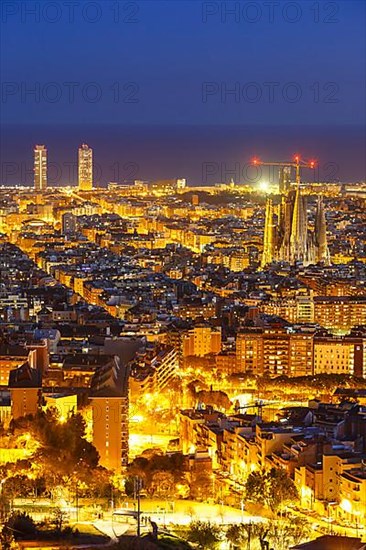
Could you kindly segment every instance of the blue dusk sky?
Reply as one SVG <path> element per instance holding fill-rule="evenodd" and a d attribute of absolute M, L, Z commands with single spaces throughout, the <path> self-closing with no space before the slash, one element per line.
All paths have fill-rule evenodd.
<path fill-rule="evenodd" d="M 216 1 L 202 2 L 198 0 L 76 1 L 5 1 L 1 2 L 1 137 L 4 144 L 2 154 L 13 156 L 7 134 L 9 127 L 49 125 L 56 134 L 60 125 L 116 125 L 120 127 L 159 126 L 199 126 L 240 126 L 250 128 L 254 126 L 277 127 L 280 139 L 290 126 L 292 132 L 305 126 L 318 127 L 342 135 L 346 144 L 349 127 L 357 128 L 359 153 L 352 163 L 358 163 L 356 178 L 364 178 L 364 155 L 365 141 L 366 3 L 361 0 L 327 2 L 323 0 L 273 1 Z M 289 144 L 284 156 L 302 143 Z M 340 142 L 333 156 L 338 158 L 343 146 Z M 35 141 L 49 138 L 45 134 Z"/>

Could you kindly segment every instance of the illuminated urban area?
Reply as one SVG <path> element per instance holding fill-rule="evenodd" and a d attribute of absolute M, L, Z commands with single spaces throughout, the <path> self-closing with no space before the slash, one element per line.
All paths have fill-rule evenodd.
<path fill-rule="evenodd" d="M 25 529 L 26 537 L 42 539 L 51 529 L 84 545 L 114 543 L 119 548 L 149 548 L 155 538 L 185 548 L 300 548 L 301 543 L 321 536 L 360 539 L 366 534 L 366 232 L 366 185 L 303 182 L 302 175 L 316 163 L 297 156 L 288 162 L 252 160 L 252 166 L 274 166 L 279 181 L 270 185 L 232 183 L 190 188 L 185 179 L 109 183 L 107 188 L 93 188 L 93 150 L 83 143 L 78 150 L 78 187 L 47 187 L 47 145 L 34 146 L 34 187 L 4 187 L 0 189 L 0 405 L 1 425 L 0 446 L 2 538 L 4 548 L 27 547 L 26 543 L 14 542 L 12 529 Z M 143 541 L 142 546 L 131 546 L 136 535 Z"/>
<path fill-rule="evenodd" d="M 1 0 L 0 5 L 0 550 L 366 550 L 366 2 L 361 0 Z"/>

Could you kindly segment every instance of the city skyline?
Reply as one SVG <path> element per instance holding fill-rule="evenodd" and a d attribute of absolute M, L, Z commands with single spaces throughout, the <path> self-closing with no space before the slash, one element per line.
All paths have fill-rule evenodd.
<path fill-rule="evenodd" d="M 138 179 L 144 180 L 174 177 L 184 177 L 193 185 L 211 185 L 218 182 L 229 182 L 233 176 L 236 182 L 244 183 L 252 174 L 247 167 L 252 157 L 256 155 L 265 158 L 291 159 L 298 150 L 306 158 L 318 158 L 317 181 L 339 181 L 347 183 L 365 183 L 366 165 L 364 161 L 366 146 L 363 128 L 352 132 L 351 136 L 344 137 L 341 130 L 338 134 L 331 130 L 302 128 L 298 130 L 288 129 L 284 135 L 281 127 L 268 129 L 265 133 L 255 128 L 239 129 L 232 127 L 215 128 L 214 132 L 208 128 L 185 128 L 177 133 L 173 127 L 159 128 L 153 127 L 141 129 L 136 128 L 99 127 L 86 131 L 84 127 L 62 127 L 54 134 L 52 126 L 46 131 L 22 127 L 15 131 L 5 125 L 0 127 L 6 130 L 6 139 L 1 140 L 2 146 L 1 185 L 33 185 L 31 143 L 48 143 L 50 168 L 49 179 L 52 185 L 76 184 L 78 179 L 75 149 L 83 142 L 92 143 L 95 155 L 94 185 L 106 185 L 108 181 L 120 181 Z M 268 168 L 262 171 L 266 179 L 277 179 L 278 175 Z M 182 155 L 182 151 L 189 151 L 189 155 Z"/>
<path fill-rule="evenodd" d="M 1 91 L 1 185 L 11 185 L 27 179 L 30 168 L 29 143 L 47 142 L 53 153 L 53 162 L 64 169 L 62 175 L 53 174 L 53 179 L 66 178 L 64 163 L 71 162 L 71 141 L 93 143 L 105 181 L 127 178 L 138 170 L 138 179 L 185 177 L 197 186 L 208 182 L 202 169 L 204 163 L 218 163 L 215 177 L 224 182 L 226 172 L 255 154 L 276 158 L 301 151 L 305 157 L 319 156 L 322 161 L 322 179 L 357 182 L 366 180 L 365 85 L 365 5 L 358 1 L 339 1 L 334 4 L 306 3 L 259 4 L 175 1 L 172 5 L 157 0 L 114 4 L 108 1 L 104 4 L 68 7 L 61 4 L 53 12 L 36 6 L 34 15 L 20 1 L 18 9 L 3 8 L 2 39 L 10 54 L 1 53 L 2 84 Z M 102 43 L 93 39 L 92 29 L 110 40 Z M 88 49 L 88 62 L 84 62 L 84 52 L 80 42 Z M 38 59 L 37 65 L 29 72 L 33 59 Z M 335 35 L 348 38 L 335 41 Z M 85 126 L 94 127 L 86 133 Z M 67 34 L 67 44 L 61 38 Z"/>
<path fill-rule="evenodd" d="M 0 3 L 0 547 L 4 550 L 21 550 L 30 547 L 160 550 L 366 550 L 366 3 L 358 0 L 314 1 L 135 0 L 13 1 Z"/>
<path fill-rule="evenodd" d="M 53 159 L 59 157 L 58 151 L 51 149 L 51 161 L 46 153 L 46 165 L 50 164 L 51 170 L 47 170 L 47 176 L 50 180 L 50 186 L 58 187 L 73 185 L 80 186 L 80 180 L 85 179 L 84 185 L 89 189 L 94 186 L 99 187 L 106 187 L 111 182 L 124 182 L 131 183 L 135 180 L 167 179 L 162 169 L 152 170 L 153 178 L 140 178 L 140 166 L 134 162 L 115 162 L 111 165 L 100 164 L 98 154 L 96 163 L 93 159 L 93 149 L 84 143 L 78 147 L 78 159 L 72 163 L 67 156 L 61 164 Z M 174 175 L 178 179 L 188 179 L 193 187 L 207 186 L 233 182 L 237 184 L 250 184 L 262 186 L 279 184 L 280 191 L 285 191 L 291 180 L 295 182 L 295 175 L 291 170 L 291 165 L 298 154 L 285 154 L 281 152 L 280 157 L 288 159 L 281 161 L 283 168 L 278 170 L 274 163 L 265 163 L 253 164 L 253 154 L 250 159 L 243 156 L 238 160 L 231 158 L 230 162 L 204 161 L 198 168 L 201 176 L 199 179 L 183 177 L 181 173 Z M 340 165 L 336 162 L 328 162 L 313 153 L 314 163 L 310 173 L 302 172 L 301 182 L 319 182 L 332 184 L 339 183 L 354 183 L 362 186 L 365 182 L 361 180 L 355 181 L 349 178 L 340 178 Z M 26 161 L 19 162 L 5 162 L 2 166 L 3 186 L 33 186 L 35 181 L 34 177 L 35 167 L 30 171 Z M 300 155 L 302 162 L 304 156 Z"/>

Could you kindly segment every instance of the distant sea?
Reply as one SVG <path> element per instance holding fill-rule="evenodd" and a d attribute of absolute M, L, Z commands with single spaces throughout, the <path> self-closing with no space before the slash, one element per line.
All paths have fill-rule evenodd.
<path fill-rule="evenodd" d="M 264 160 L 290 160 L 295 153 L 299 153 L 305 158 L 316 158 L 320 168 L 313 174 L 307 174 L 308 180 L 353 182 L 366 181 L 366 126 L 334 126 L 330 127 L 310 126 L 297 127 L 291 126 L 163 126 L 73 125 L 60 125 L 0 125 L 1 185 L 32 184 L 33 150 L 34 144 L 45 144 L 48 150 L 49 172 L 49 184 L 54 185 L 76 184 L 77 180 L 77 148 L 82 143 L 87 143 L 94 150 L 95 184 L 105 187 L 109 181 L 153 180 L 175 178 L 186 178 L 189 185 L 212 185 L 219 182 L 228 182 L 232 179 L 237 183 L 261 180 L 271 180 L 276 176 L 264 168 L 262 174 L 257 174 L 247 165 L 255 155 Z"/>

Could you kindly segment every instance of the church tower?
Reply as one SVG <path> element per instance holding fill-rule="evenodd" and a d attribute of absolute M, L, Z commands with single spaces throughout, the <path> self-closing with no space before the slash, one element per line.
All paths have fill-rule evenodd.
<path fill-rule="evenodd" d="M 264 232 L 263 253 L 261 263 L 261 267 L 264 267 L 272 262 L 274 258 L 274 236 L 273 213 L 273 207 L 272 200 L 268 198 L 266 204 L 265 227 Z"/>
<path fill-rule="evenodd" d="M 315 221 L 315 240 L 317 248 L 317 261 L 325 263 L 326 265 L 330 265 L 330 255 L 328 246 L 327 242 L 326 225 L 326 221 L 324 205 L 323 200 L 321 196 L 318 197 L 317 207 Z"/>

